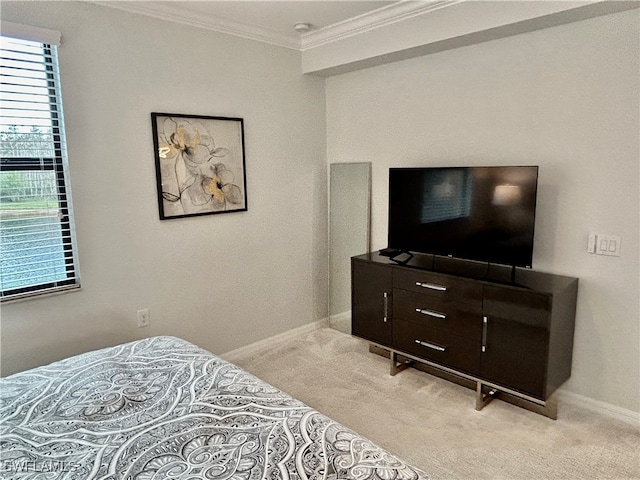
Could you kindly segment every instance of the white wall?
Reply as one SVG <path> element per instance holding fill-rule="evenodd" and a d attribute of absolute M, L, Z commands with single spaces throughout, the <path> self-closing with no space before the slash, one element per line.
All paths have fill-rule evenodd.
<path fill-rule="evenodd" d="M 300 76 L 300 53 L 84 3 L 2 1 L 2 19 L 62 31 L 60 56 L 83 291 L 2 305 L 2 375 L 88 350 L 154 334 L 177 334 L 219 354 L 327 316 L 325 115 L 323 80 Z M 389 166 L 528 163 L 541 165 L 534 259 L 534 268 L 580 277 L 580 288 L 573 373 L 567 390 L 634 411 L 640 411 L 639 214 L 638 13 L 634 10 L 334 77 L 327 80 L 327 161 L 332 162 L 373 161 L 373 249 L 386 245 L 387 170 Z M 166 221 L 158 221 L 150 111 L 244 117 L 248 180 L 248 212 Z M 621 235 L 621 258 L 591 256 L 584 251 L 589 231 Z M 149 306 L 152 326 L 146 330 L 135 327 L 135 310 Z"/>
<path fill-rule="evenodd" d="M 326 176 L 324 80 L 302 76 L 299 52 L 81 2 L 2 2 L 2 19 L 62 31 L 62 43 L 59 52 L 83 291 L 2 305 L 2 375 L 7 374 L 88 350 L 155 334 L 177 335 L 219 354 L 327 316 L 326 246 Z M 248 212 L 159 221 L 150 114 L 158 112 L 244 117 L 245 130 Z M 150 308 L 151 328 L 137 329 L 135 318 L 137 308 Z"/>
<path fill-rule="evenodd" d="M 535 236 L 534 269 L 580 277 L 579 296 L 572 377 L 565 388 L 574 393 L 633 411 L 640 412 L 639 209 L 639 31 L 638 11 L 633 10 L 332 77 L 327 80 L 327 161 L 373 161 L 372 248 L 386 247 L 388 167 L 392 166 L 536 164 L 540 166 L 538 205 Z M 589 231 L 622 236 L 622 255 L 618 258 L 595 256 L 585 251 Z"/>

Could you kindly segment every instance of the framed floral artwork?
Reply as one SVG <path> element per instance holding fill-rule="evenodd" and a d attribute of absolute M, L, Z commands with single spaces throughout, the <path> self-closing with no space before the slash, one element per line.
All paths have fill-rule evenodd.
<path fill-rule="evenodd" d="M 237 118 L 160 113 L 151 113 L 156 169 L 159 212 L 161 220 L 191 216 L 233 212 L 247 210 L 247 202 L 243 118 Z"/>

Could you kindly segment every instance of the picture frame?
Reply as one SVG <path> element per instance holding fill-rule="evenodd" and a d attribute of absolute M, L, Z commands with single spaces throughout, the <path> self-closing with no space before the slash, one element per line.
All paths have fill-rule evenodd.
<path fill-rule="evenodd" d="M 247 211 L 246 173 L 244 139 L 244 123 L 242 118 L 164 113 L 151 112 L 159 214 L 161 220 L 243 211 Z"/>

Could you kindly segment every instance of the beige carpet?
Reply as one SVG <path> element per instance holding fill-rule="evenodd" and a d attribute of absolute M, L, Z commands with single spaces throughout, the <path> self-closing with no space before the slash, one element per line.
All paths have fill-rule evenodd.
<path fill-rule="evenodd" d="M 389 360 L 369 352 L 367 343 L 338 331 L 326 328 L 296 338 L 271 345 L 258 352 L 230 357 L 234 363 L 309 405 L 425 471 L 437 479 L 640 479 L 640 429 L 559 401 L 557 421 L 496 400 L 479 412 L 474 409 L 474 391 L 413 369 L 408 369 L 393 377 L 389 375 Z"/>

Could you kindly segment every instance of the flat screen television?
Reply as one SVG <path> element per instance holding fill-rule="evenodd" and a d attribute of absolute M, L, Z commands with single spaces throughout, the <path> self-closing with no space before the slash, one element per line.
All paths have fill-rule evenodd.
<path fill-rule="evenodd" d="M 388 248 L 404 251 L 438 255 L 498 264 L 531 268 L 532 262 L 538 171 L 538 166 L 499 166 L 495 167 L 449 167 L 393 168 L 389 169 L 389 197 Z"/>

